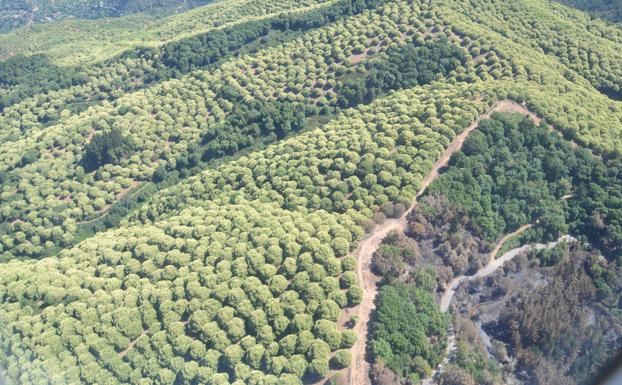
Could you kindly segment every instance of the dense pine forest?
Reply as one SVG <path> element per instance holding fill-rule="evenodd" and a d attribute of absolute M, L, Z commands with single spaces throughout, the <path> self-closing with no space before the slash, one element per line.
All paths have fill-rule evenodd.
<path fill-rule="evenodd" d="M 0 384 L 251 384 L 462 385 L 519 383 L 541 385 L 588 385 L 622 349 L 622 29 L 615 2 L 513 0 L 234 0 L 178 1 L 3 2 L 0 11 Z"/>

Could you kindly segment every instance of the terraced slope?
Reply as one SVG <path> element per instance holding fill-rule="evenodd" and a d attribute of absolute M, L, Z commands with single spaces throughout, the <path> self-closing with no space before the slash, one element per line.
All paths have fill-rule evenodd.
<path fill-rule="evenodd" d="M 267 103 L 276 98 L 297 106 L 305 106 L 308 115 L 322 116 L 338 107 L 339 78 L 362 69 L 364 62 L 354 65 L 345 59 L 352 49 L 347 47 L 373 31 L 373 25 L 366 22 L 375 15 L 369 12 L 334 24 L 324 30 L 310 32 L 302 39 L 264 50 L 255 55 L 234 59 L 211 71 L 198 71 L 180 79 L 165 82 L 69 117 L 60 124 L 45 126 L 37 123 L 27 130 L 16 130 L 2 146 L 1 167 L 8 182 L 4 184 L 6 221 L 17 227 L 13 231 L 26 231 L 35 236 L 27 222 L 42 220 L 49 223 L 52 216 L 65 218 L 53 226 L 64 233 L 64 239 L 54 240 L 43 236 L 54 245 L 71 244 L 78 230 L 77 225 L 99 215 L 104 207 L 115 202 L 120 191 L 135 182 L 150 182 L 156 169 L 176 171 L 178 161 L 192 151 L 195 158 L 202 158 L 197 146 L 203 143 L 206 132 L 218 129 L 232 113 L 237 100 L 218 96 L 226 92 L 243 101 L 258 100 Z M 130 142 L 142 144 L 118 164 L 106 164 L 95 173 L 86 173 L 81 163 L 86 143 L 92 139 L 91 135 L 113 128 L 119 129 Z M 392 4 L 386 9 L 393 11 L 383 18 L 388 22 L 397 15 L 408 21 L 408 9 L 414 12 L 419 7 L 405 4 L 398 8 Z M 378 44 L 378 51 L 387 50 L 392 42 L 401 42 L 398 26 L 394 24 L 394 34 Z M 63 192 L 27 187 L 44 180 L 56 180 L 49 187 L 63 185 Z M 41 244 L 32 249 L 26 239 L 20 254 L 41 254 Z M 343 51 L 325 49 L 337 35 L 344 43 Z M 17 106 L 5 114 L 7 123 L 22 126 L 13 119 L 18 110 Z M 23 153 L 39 154 L 31 164 L 22 162 Z M 50 204 L 37 208 L 25 202 L 44 199 Z M 233 139 L 235 147 L 244 148 L 243 137 Z M 321 57 L 315 61 L 302 61 L 296 57 Z M 225 143 L 230 139 L 216 137 L 213 143 Z M 44 170 L 56 169 L 55 174 L 43 175 Z M 334 61 L 330 70 L 325 61 Z M 471 63 L 469 71 L 476 71 Z M 368 44 L 375 44 L 371 38 Z"/>

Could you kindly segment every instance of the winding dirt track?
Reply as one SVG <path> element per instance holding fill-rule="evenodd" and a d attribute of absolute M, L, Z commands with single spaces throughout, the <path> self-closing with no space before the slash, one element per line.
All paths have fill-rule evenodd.
<path fill-rule="evenodd" d="M 496 256 L 503 245 L 508 239 L 520 234 L 533 226 L 532 224 L 528 224 L 522 226 L 515 231 L 505 236 L 499 240 L 490 255 L 488 264 L 480 269 L 475 275 L 469 276 L 461 276 L 456 278 L 449 283 L 445 289 L 439 303 L 439 307 L 440 311 L 444 312 L 448 311 L 451 300 L 457 289 L 464 281 L 477 277 L 483 277 L 488 275 L 495 271 L 510 259 L 514 257 L 517 254 L 507 253 L 500 258 L 496 258 Z"/>
<path fill-rule="evenodd" d="M 358 337 L 353 349 L 353 360 L 350 369 L 350 385 L 371 385 L 370 372 L 370 365 L 366 358 L 366 351 L 368 336 L 370 315 L 375 306 L 375 300 L 377 293 L 377 284 L 379 280 L 371 271 L 371 262 L 372 256 L 386 235 L 392 230 L 403 231 L 407 228 L 407 215 L 417 206 L 417 200 L 427 188 L 439 175 L 439 171 L 447 165 L 452 155 L 459 150 L 470 133 L 477 127 L 482 120 L 490 118 L 492 112 L 511 112 L 520 113 L 527 116 L 539 125 L 541 120 L 523 106 L 513 101 L 506 100 L 495 103 L 485 114 L 480 115 L 474 122 L 453 139 L 424 180 L 411 206 L 400 218 L 387 220 L 378 226 L 363 240 L 353 254 L 357 260 L 357 273 L 360 284 L 364 292 L 364 297 L 358 308 L 359 320 L 354 329 Z"/>
<path fill-rule="evenodd" d="M 527 230 L 533 227 L 533 224 L 527 224 L 520 227 L 520 228 L 515 231 L 511 233 L 506 235 L 498 241 L 495 247 L 490 254 L 489 259 L 489 264 L 496 260 L 495 259 L 499 251 L 505 242 L 506 242 L 511 238 L 522 233 Z"/>
<path fill-rule="evenodd" d="M 131 350 L 132 350 L 137 343 L 140 337 L 141 337 L 148 334 L 150 332 L 147 330 L 143 330 L 143 332 L 136 338 L 130 342 L 125 350 L 117 353 L 118 357 L 122 358 L 126 356 L 129 352 Z"/>
<path fill-rule="evenodd" d="M 546 244 L 538 243 L 532 244 L 528 244 L 512 249 L 508 251 L 498 258 L 491 258 L 490 262 L 479 270 L 475 275 L 457 277 L 447 286 L 441 298 L 439 307 L 442 312 L 446 312 L 458 287 L 463 283 L 479 277 L 485 277 L 493 273 L 507 262 L 511 260 L 523 252 L 533 249 L 537 250 L 546 249 L 551 249 L 561 242 L 571 242 L 577 240 L 569 235 L 564 235 L 557 240 Z M 452 328 L 450 329 L 447 348 L 446 348 L 443 360 L 433 371 L 429 376 L 422 381 L 422 385 L 430 385 L 436 380 L 442 369 L 449 361 L 451 353 L 456 350 L 456 338 Z M 517 235 L 532 227 L 532 225 L 525 225 L 520 228 L 506 237 L 499 241 L 498 245 L 502 245 L 509 237 Z"/>

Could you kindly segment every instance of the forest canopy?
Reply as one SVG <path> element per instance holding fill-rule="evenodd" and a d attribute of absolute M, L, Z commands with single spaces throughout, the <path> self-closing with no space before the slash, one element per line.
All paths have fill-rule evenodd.
<path fill-rule="evenodd" d="M 6 384 L 80 383 L 153 385 L 244 384 L 292 385 L 332 378 L 331 383 L 345 382 L 349 365 L 360 368 L 361 345 L 369 344 L 375 378 L 392 384 L 421 381 L 442 361 L 449 334 L 449 319 L 436 304 L 437 294 L 455 275 L 476 271 L 500 237 L 530 222 L 534 227 L 526 236 L 548 241 L 568 232 L 604 255 L 604 261 L 588 264 L 597 299 L 609 299 L 617 287 L 607 266 L 620 261 L 622 120 L 619 96 L 622 76 L 622 34 L 618 27 L 557 3 L 532 1 L 278 0 L 227 0 L 161 18 L 143 13 L 102 20 L 73 19 L 28 26 L 0 37 L 0 380 Z M 502 102 L 530 111 L 545 122 L 541 128 L 518 116 L 500 114 L 482 122 L 408 215 L 404 216 L 444 153 Z M 440 379 L 499 379 L 499 369 L 485 360 L 487 352 L 463 339 L 457 366 Z M 390 234 L 368 261 L 359 259 L 359 245 L 390 228 L 405 228 L 408 235 Z M 368 337 L 364 330 L 375 291 L 366 274 L 368 264 L 379 277 L 378 315 Z M 562 259 L 559 253 L 534 258 L 546 269 Z M 171 3 L 125 2 L 132 9 Z M 432 269 L 417 269 L 417 262 L 436 260 Z M 444 220 L 417 222 L 427 214 Z"/>

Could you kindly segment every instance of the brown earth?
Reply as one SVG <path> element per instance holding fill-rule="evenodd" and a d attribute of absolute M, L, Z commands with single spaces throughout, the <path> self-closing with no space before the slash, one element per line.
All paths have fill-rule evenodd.
<path fill-rule="evenodd" d="M 438 176 L 441 169 L 446 167 L 452 155 L 459 150 L 470 133 L 477 128 L 482 120 L 489 118 L 493 112 L 511 112 L 520 113 L 527 116 L 537 125 L 541 124 L 541 119 L 519 103 L 507 100 L 496 102 L 486 113 L 481 115 L 469 126 L 454 138 L 438 160 L 424 180 L 411 206 L 400 218 L 390 219 L 375 227 L 373 231 L 362 240 L 358 248 L 352 253 L 357 260 L 357 273 L 360 284 L 364 292 L 363 300 L 357 308 L 359 319 L 353 330 L 357 333 L 358 338 L 353 348 L 353 360 L 350 369 L 351 385 L 371 385 L 370 372 L 370 364 L 366 358 L 370 314 L 375 309 L 375 300 L 378 290 L 377 285 L 380 279 L 372 273 L 371 268 L 372 256 L 386 235 L 393 230 L 404 232 L 407 227 L 407 215 L 417 206 L 417 199 Z"/>

